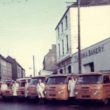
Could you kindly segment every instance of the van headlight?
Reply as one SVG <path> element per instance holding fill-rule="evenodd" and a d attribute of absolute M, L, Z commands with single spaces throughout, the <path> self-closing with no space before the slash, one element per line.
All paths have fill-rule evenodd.
<path fill-rule="evenodd" d="M 75 95 L 78 95 L 78 92 L 76 90 Z"/>
<path fill-rule="evenodd" d="M 96 90 L 93 95 L 97 95 L 99 92 L 99 90 Z"/>
<path fill-rule="evenodd" d="M 61 94 L 65 91 L 61 90 L 57 92 L 59 93 L 57 94 Z"/>
<path fill-rule="evenodd" d="M 100 87 L 97 87 L 97 89 L 101 89 L 103 87 L 98 86 Z"/>

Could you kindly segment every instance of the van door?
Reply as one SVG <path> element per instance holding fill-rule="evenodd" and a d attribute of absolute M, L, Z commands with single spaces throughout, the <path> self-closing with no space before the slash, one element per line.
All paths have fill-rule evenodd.
<path fill-rule="evenodd" d="M 106 99 L 110 98 L 110 79 L 109 75 L 105 75 L 104 77 L 103 75 L 103 84 L 104 82 L 103 89 L 103 95 L 105 99 Z"/>

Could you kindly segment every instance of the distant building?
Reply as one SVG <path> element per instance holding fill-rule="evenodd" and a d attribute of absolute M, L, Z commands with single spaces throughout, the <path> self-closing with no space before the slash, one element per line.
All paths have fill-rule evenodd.
<path fill-rule="evenodd" d="M 78 45 L 77 45 L 78 27 L 77 9 L 77 3 L 75 3 L 70 6 L 69 6 L 59 21 L 55 29 L 56 33 L 56 40 L 57 58 L 57 64 L 58 70 L 57 68 L 57 73 L 63 73 L 61 74 L 69 73 L 73 73 L 76 68 L 76 64 L 74 67 L 73 64 L 73 54 L 77 52 Z M 110 36 L 110 30 L 109 32 L 110 26 L 110 0 L 81 0 L 80 15 L 81 13 L 81 44 L 82 42 L 84 43 L 80 46 L 83 46 L 85 42 L 85 45 L 91 45 L 86 43 L 88 42 L 86 41 L 92 41 L 93 37 L 96 41 L 104 37 L 109 36 Z M 84 46 L 83 48 L 85 48 Z M 91 63 L 90 65 L 92 65 Z"/>
<path fill-rule="evenodd" d="M 53 71 L 41 70 L 40 70 L 38 74 L 39 75 L 40 75 L 43 76 L 41 75 L 45 76 L 53 74 Z"/>
<path fill-rule="evenodd" d="M 57 68 L 56 63 L 56 45 L 52 45 L 52 49 L 48 50 L 50 51 L 45 55 L 43 62 L 43 70 L 49 71 L 53 71 L 51 72 L 56 73 Z"/>
<path fill-rule="evenodd" d="M 1 55 L 0 56 L 0 80 L 3 80 L 1 81 L 6 80 L 12 80 L 12 66 L 10 62 Z"/>
<path fill-rule="evenodd" d="M 18 78 L 22 78 L 25 77 L 25 71 L 23 67 L 13 58 L 9 56 L 8 55 L 7 59 L 12 65 L 12 79 L 15 80 Z"/>

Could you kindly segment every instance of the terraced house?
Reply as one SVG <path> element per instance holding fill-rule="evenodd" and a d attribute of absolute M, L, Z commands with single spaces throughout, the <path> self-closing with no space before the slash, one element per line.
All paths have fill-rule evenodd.
<path fill-rule="evenodd" d="M 83 49 L 87 47 L 88 47 L 87 51 L 89 51 L 89 53 L 82 53 L 82 58 L 85 60 L 82 60 L 82 72 L 93 71 L 108 70 L 110 67 L 110 63 L 108 66 L 108 63 L 102 64 L 105 67 L 99 66 L 93 61 L 96 60 L 101 66 L 102 61 L 101 61 L 105 55 L 108 51 L 109 56 L 110 56 L 109 49 L 107 46 L 100 46 L 102 47 L 95 45 L 95 46 L 92 50 L 91 46 L 89 50 L 89 47 L 91 45 L 92 45 L 98 41 L 104 40 L 106 38 L 110 37 L 110 30 L 109 32 L 110 26 L 110 0 L 81 0 L 80 13 L 81 17 L 80 19 L 81 31 L 80 36 L 81 34 L 81 48 Z M 77 54 L 78 49 L 77 40 L 78 34 L 78 30 L 77 3 L 73 3 L 73 4 L 69 6 L 59 21 L 55 29 L 56 33 L 56 39 L 57 57 L 57 68 L 58 66 L 57 72 L 60 73 L 64 74 L 67 73 L 71 73 L 78 72 L 78 63 L 75 62 L 75 60 L 77 61 L 78 59 L 76 54 Z M 105 52 L 103 56 L 96 58 L 95 59 L 96 55 L 101 55 L 98 53 L 103 53 L 101 52 Z M 85 57 L 90 55 L 92 60 L 89 62 L 90 58 L 89 60 L 90 57 Z M 86 49 L 84 50 L 85 52 L 86 50 Z M 105 50 L 107 51 L 107 52 L 106 53 Z M 97 53 L 99 54 L 94 54 Z M 107 60 L 109 59 L 104 59 Z"/>

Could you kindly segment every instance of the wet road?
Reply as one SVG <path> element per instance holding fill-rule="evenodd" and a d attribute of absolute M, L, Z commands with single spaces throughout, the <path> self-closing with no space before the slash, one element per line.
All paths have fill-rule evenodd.
<path fill-rule="evenodd" d="M 30 102 L 32 103 L 29 102 L 23 102 L 19 101 L 21 102 L 15 101 L 17 102 L 12 101 L 11 103 L 11 99 L 10 101 L 0 101 L 0 110 L 110 110 L 110 104 L 106 105 L 97 104 L 93 105 L 95 104 L 88 104 L 90 105 L 86 104 L 82 105 L 81 103 L 81 105 L 75 104 L 77 105 L 72 105 L 68 104 L 70 105 L 62 104 L 60 105 L 59 103 L 58 105 L 54 103 L 55 104 L 48 104 L 42 105 L 35 103 Z"/>

